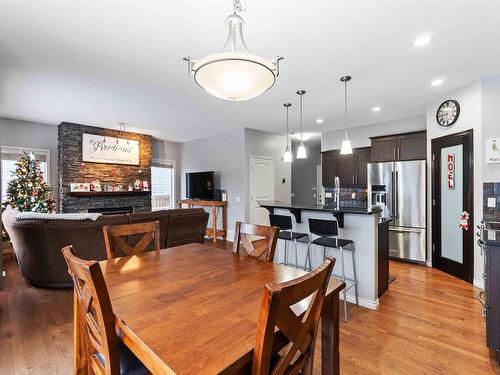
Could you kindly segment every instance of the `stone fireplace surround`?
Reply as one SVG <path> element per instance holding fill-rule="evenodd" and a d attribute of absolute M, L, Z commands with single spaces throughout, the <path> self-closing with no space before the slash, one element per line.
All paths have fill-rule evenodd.
<path fill-rule="evenodd" d="M 59 192 L 59 212 L 66 213 L 85 212 L 89 210 L 126 207 L 133 207 L 134 212 L 151 211 L 151 194 L 130 194 L 125 191 L 116 194 L 85 196 L 70 195 L 70 183 L 89 182 L 94 179 L 99 180 L 102 184 L 127 186 L 135 180 L 146 180 L 151 187 L 151 167 L 152 147 L 151 136 L 141 134 L 89 126 L 74 123 L 62 122 L 58 127 L 58 170 Z M 113 137 L 139 140 L 140 146 L 139 166 L 98 163 L 82 162 L 82 133 L 103 135 Z"/>

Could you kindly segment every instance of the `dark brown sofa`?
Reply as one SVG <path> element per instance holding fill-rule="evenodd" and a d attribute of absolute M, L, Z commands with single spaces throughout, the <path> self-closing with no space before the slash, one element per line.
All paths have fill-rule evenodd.
<path fill-rule="evenodd" d="M 11 239 L 21 273 L 32 285 L 44 287 L 72 287 L 72 282 L 67 272 L 67 267 L 61 252 L 64 246 L 73 245 L 77 256 L 83 259 L 92 260 L 104 260 L 106 256 L 102 227 L 108 225 L 156 221 L 160 222 L 160 244 L 162 248 L 203 241 L 208 219 L 208 215 L 202 208 L 196 209 L 179 209 L 118 215 L 107 215 L 99 217 L 96 221 L 88 220 L 17 220 L 13 214 L 6 210 L 2 216 L 3 223 Z"/>

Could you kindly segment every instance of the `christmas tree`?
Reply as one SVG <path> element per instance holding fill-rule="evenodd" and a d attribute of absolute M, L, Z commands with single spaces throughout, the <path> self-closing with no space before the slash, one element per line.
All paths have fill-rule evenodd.
<path fill-rule="evenodd" d="M 35 157 L 33 153 L 29 154 L 25 152 L 16 163 L 16 169 L 13 173 L 13 179 L 8 183 L 7 190 L 7 198 L 2 204 L 4 208 L 8 205 L 21 211 L 29 211 L 47 213 L 54 212 L 55 207 L 55 203 L 50 194 L 51 189 L 43 179 L 43 174 L 40 167 L 40 162 Z"/>

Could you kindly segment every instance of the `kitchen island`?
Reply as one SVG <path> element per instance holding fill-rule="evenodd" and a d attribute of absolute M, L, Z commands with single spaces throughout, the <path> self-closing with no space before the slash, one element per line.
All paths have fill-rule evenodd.
<path fill-rule="evenodd" d="M 309 218 L 337 220 L 339 225 L 339 238 L 352 240 L 354 244 L 356 270 L 358 282 L 358 297 L 359 305 L 374 310 L 378 309 L 379 302 L 378 279 L 379 258 L 378 253 L 379 220 L 381 209 L 370 210 L 358 208 L 342 208 L 338 210 L 331 206 L 293 204 L 289 204 L 279 201 L 258 201 L 259 205 L 274 214 L 292 216 L 293 230 L 297 232 L 309 233 L 308 222 Z M 304 267 L 306 258 L 307 242 L 298 242 L 298 259 L 295 259 L 295 252 L 292 244 L 288 244 L 288 262 L 294 264 L 298 262 L 299 267 Z M 313 268 L 319 266 L 323 260 L 323 247 L 311 245 L 311 260 Z M 348 251 L 344 252 L 346 277 L 353 279 L 351 257 Z M 275 262 L 283 262 L 285 245 L 283 240 L 278 242 L 275 258 Z M 347 298 L 349 302 L 355 303 L 354 287 L 348 290 Z M 340 254 L 338 249 L 327 249 L 327 254 L 338 258 Z M 338 259 L 334 269 L 334 275 L 340 275 L 340 261 Z"/>

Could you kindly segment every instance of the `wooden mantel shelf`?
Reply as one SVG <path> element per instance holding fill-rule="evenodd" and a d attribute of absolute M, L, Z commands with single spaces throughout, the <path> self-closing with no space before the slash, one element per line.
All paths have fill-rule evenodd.
<path fill-rule="evenodd" d="M 69 194 L 72 196 L 90 197 L 93 196 L 119 196 L 140 195 L 147 195 L 151 194 L 151 191 L 91 191 L 89 192 L 70 192 Z"/>

